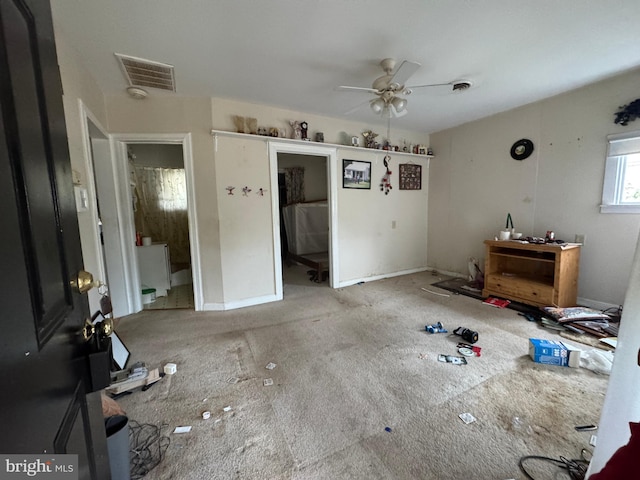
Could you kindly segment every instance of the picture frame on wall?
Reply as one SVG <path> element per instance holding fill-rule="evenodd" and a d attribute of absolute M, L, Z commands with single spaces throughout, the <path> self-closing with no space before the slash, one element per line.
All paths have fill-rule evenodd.
<path fill-rule="evenodd" d="M 365 161 L 343 159 L 342 177 L 343 179 L 343 188 L 358 189 L 371 189 L 371 162 Z"/>
<path fill-rule="evenodd" d="M 399 164 L 399 190 L 421 190 L 422 174 L 422 165 L 410 163 L 408 164 Z"/>

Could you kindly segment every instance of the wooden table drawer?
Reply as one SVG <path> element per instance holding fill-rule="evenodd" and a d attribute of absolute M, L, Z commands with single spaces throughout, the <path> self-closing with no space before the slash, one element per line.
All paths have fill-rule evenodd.
<path fill-rule="evenodd" d="M 554 305 L 554 291 L 553 286 L 534 281 L 529 279 L 515 276 L 489 275 L 485 280 L 485 289 L 502 292 L 507 297 L 515 297 L 520 299 L 533 301 L 540 304 Z"/>

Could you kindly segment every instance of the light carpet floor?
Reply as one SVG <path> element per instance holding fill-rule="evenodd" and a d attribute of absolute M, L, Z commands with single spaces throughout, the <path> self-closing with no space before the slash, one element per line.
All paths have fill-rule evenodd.
<path fill-rule="evenodd" d="M 117 331 L 136 359 L 161 368 L 167 362 L 177 363 L 177 374 L 166 376 L 148 391 L 137 391 L 118 400 L 132 420 L 161 426 L 171 442 L 163 462 L 147 475 L 147 479 L 495 479 L 524 479 L 517 462 L 524 455 L 578 458 L 582 448 L 588 448 L 592 432 L 576 432 L 574 426 L 598 422 L 608 379 L 591 371 L 535 364 L 528 356 L 528 337 L 560 339 L 556 334 L 524 319 L 513 310 L 492 308 L 475 299 L 459 295 L 441 296 L 422 291 L 421 286 L 449 295 L 429 285 L 443 279 L 426 272 L 337 289 L 319 288 L 317 283 L 284 284 L 284 301 L 225 312 L 147 311 L 120 319 Z M 424 326 L 439 321 L 451 331 L 460 325 L 478 331 L 482 356 L 469 358 L 467 366 L 438 362 L 438 354 L 456 354 L 457 336 L 425 333 Z M 536 479 L 561 478 L 544 465 L 533 470 Z M 172 434 L 176 426 L 193 426 L 189 434 Z M 458 415 L 469 412 L 478 420 L 467 425 Z M 202 419 L 202 411 L 211 411 L 211 419 Z M 264 386 L 264 379 L 273 379 L 273 385 Z M 270 362 L 277 366 L 272 370 L 265 368 Z"/>

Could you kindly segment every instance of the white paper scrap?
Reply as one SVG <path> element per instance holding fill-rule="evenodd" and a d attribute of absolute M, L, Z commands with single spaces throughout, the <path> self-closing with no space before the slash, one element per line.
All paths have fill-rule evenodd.
<path fill-rule="evenodd" d="M 188 433 L 190 432 L 192 427 L 190 426 L 179 426 L 177 427 L 176 427 L 173 433 L 179 434 L 180 433 Z"/>
<path fill-rule="evenodd" d="M 273 379 L 269 378 L 263 380 L 263 385 L 266 386 L 270 386 L 274 384 Z"/>
<path fill-rule="evenodd" d="M 223 408 L 223 410 L 224 412 L 228 412 L 232 410 L 232 407 L 231 406 L 227 406 Z"/>
<path fill-rule="evenodd" d="M 275 369 L 276 368 L 276 364 L 271 362 L 267 364 L 265 368 L 271 370 Z"/>
<path fill-rule="evenodd" d="M 597 440 L 597 436 L 595 435 L 591 435 L 590 440 L 590 442 L 589 442 L 591 446 L 596 447 Z"/>
<path fill-rule="evenodd" d="M 469 424 L 475 421 L 476 421 L 476 419 L 472 414 L 468 413 L 463 413 L 459 415 L 459 417 L 465 424 Z"/>

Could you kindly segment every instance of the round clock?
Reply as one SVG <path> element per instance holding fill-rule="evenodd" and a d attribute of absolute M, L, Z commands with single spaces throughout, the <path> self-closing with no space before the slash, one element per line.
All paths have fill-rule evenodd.
<path fill-rule="evenodd" d="M 525 139 L 521 139 L 514 143 L 510 151 L 511 156 L 513 159 L 521 161 L 529 157 L 534 150 L 534 146 L 531 140 Z"/>

